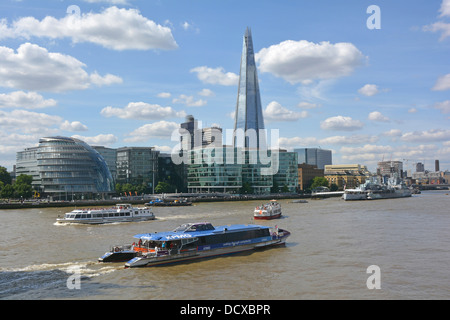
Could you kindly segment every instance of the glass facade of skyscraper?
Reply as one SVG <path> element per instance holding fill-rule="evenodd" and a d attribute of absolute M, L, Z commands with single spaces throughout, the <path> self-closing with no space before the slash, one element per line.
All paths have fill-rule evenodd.
<path fill-rule="evenodd" d="M 256 137 L 256 141 L 252 141 L 244 136 L 235 138 L 234 142 L 234 146 L 239 147 L 248 147 L 255 148 L 266 147 L 265 139 L 264 135 L 260 136 L 258 131 L 264 129 L 264 123 L 260 95 L 259 85 L 256 66 L 255 62 L 253 45 L 251 31 L 247 27 L 243 41 L 243 49 L 241 59 L 239 85 L 235 117 L 235 125 L 234 130 L 242 130 L 244 133 L 250 130 L 254 130 Z"/>
<path fill-rule="evenodd" d="M 113 192 L 113 178 L 105 161 L 101 155 L 91 147 L 82 141 L 77 139 L 64 137 L 50 137 L 40 139 L 38 147 L 27 149 L 17 154 L 17 160 L 16 169 L 19 174 L 22 173 L 33 175 L 33 185 L 42 193 L 55 199 L 71 199 L 79 195 L 83 197 L 90 197 L 94 194 L 102 195 Z"/>
<path fill-rule="evenodd" d="M 332 165 L 332 151 L 324 149 L 316 148 L 297 148 L 293 150 L 298 154 L 298 164 L 303 164 L 303 163 L 311 165 L 316 165 L 318 169 L 324 169 L 324 165 Z"/>

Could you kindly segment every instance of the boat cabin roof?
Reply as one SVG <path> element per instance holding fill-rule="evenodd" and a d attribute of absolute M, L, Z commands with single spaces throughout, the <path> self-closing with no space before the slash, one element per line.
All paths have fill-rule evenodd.
<path fill-rule="evenodd" d="M 152 241 L 170 241 L 190 238 L 220 234 L 226 232 L 232 232 L 252 230 L 263 229 L 270 229 L 266 226 L 254 225 L 228 225 L 213 227 L 211 223 L 204 222 L 206 223 L 192 223 L 184 224 L 178 227 L 172 231 L 156 233 L 150 233 L 138 234 L 133 237 L 143 240 Z"/>

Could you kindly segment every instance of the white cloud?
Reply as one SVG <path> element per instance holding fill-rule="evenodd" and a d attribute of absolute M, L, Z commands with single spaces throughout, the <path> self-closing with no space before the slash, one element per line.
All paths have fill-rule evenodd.
<path fill-rule="evenodd" d="M 434 107 L 435 108 L 440 110 L 442 112 L 440 113 L 446 114 L 450 113 L 450 100 L 445 100 L 447 101 L 440 102 L 435 104 Z"/>
<path fill-rule="evenodd" d="M 44 97 L 35 92 L 14 91 L 8 94 L 0 94 L 0 108 L 16 108 L 35 109 L 51 107 L 58 105 L 55 100 L 51 99 L 46 100 Z"/>
<path fill-rule="evenodd" d="M 131 102 L 124 108 L 115 108 L 110 106 L 106 107 L 101 110 L 101 115 L 105 117 L 111 117 L 115 116 L 124 119 L 135 119 L 154 120 L 158 120 L 173 117 L 185 117 L 186 115 L 185 111 L 178 112 L 170 107 L 163 107 L 159 105 L 155 104 L 150 104 L 142 102 Z"/>
<path fill-rule="evenodd" d="M 84 2 L 93 3 L 106 3 L 114 5 L 118 4 L 119 5 L 129 5 L 128 1 L 126 0 L 83 0 Z"/>
<path fill-rule="evenodd" d="M 66 120 L 65 122 L 61 124 L 60 129 L 62 130 L 74 132 L 72 131 L 86 131 L 89 129 L 85 125 L 78 121 L 76 121 L 70 122 Z"/>
<path fill-rule="evenodd" d="M 139 142 L 146 141 L 151 138 L 156 138 L 171 139 L 173 132 L 179 130 L 179 123 L 164 121 L 165 120 L 154 123 L 145 125 L 140 127 L 129 134 L 130 138 L 123 139 L 127 142 Z"/>
<path fill-rule="evenodd" d="M 357 91 L 361 94 L 367 96 L 373 96 L 380 92 L 377 86 L 378 85 L 370 84 L 366 84 L 361 88 Z"/>
<path fill-rule="evenodd" d="M 203 90 L 198 93 L 201 97 L 202 96 L 208 97 L 215 96 L 214 92 L 212 90 L 208 89 L 204 88 L 206 89 L 201 89 Z"/>
<path fill-rule="evenodd" d="M 450 23 L 447 23 L 442 21 L 438 21 L 430 25 L 424 26 L 423 29 L 425 31 L 438 32 L 442 32 L 441 35 L 440 39 L 441 41 L 450 36 Z M 446 17 L 450 16 L 450 0 L 443 0 L 441 4 L 441 6 L 439 10 L 440 14 L 439 17 Z"/>
<path fill-rule="evenodd" d="M 163 92 L 162 92 L 158 94 L 157 97 L 162 98 L 169 98 L 171 97 L 171 93 Z"/>
<path fill-rule="evenodd" d="M 120 84 L 124 81 L 119 77 L 111 74 L 107 74 L 103 77 L 101 76 L 96 72 L 94 72 L 94 73 L 90 75 L 90 82 L 98 86 L 108 85 L 115 84 Z"/>
<path fill-rule="evenodd" d="M 445 141 L 450 140 L 450 130 L 438 129 L 431 129 L 427 131 L 418 131 L 410 132 L 406 133 L 401 136 L 401 140 L 408 142 L 430 142 Z"/>
<path fill-rule="evenodd" d="M 378 136 L 362 135 L 352 135 L 350 136 L 333 136 L 321 139 L 318 142 L 319 145 L 335 144 L 338 145 L 352 145 L 366 143 L 374 143 L 378 140 Z"/>
<path fill-rule="evenodd" d="M 173 149 L 173 147 L 167 146 L 162 146 L 154 145 L 154 148 L 162 153 L 171 153 Z"/>
<path fill-rule="evenodd" d="M 59 92 L 71 90 L 76 90 L 87 89 L 91 84 L 102 85 L 120 82 L 120 78 L 109 74 L 104 77 L 102 77 L 96 73 L 90 75 L 84 70 L 85 64 L 70 56 L 57 53 L 48 52 L 46 49 L 34 44 L 24 43 L 18 48 L 17 53 L 12 49 L 0 46 L 0 79 L 0 86 L 35 91 L 48 91 Z"/>
<path fill-rule="evenodd" d="M 205 83 L 211 84 L 215 84 L 227 86 L 233 86 L 238 84 L 239 79 L 239 75 L 229 72 L 225 73 L 224 69 L 221 67 L 215 68 L 211 68 L 204 66 L 194 68 L 189 71 L 197 73 L 198 79 Z"/>
<path fill-rule="evenodd" d="M 72 137 L 83 141 L 89 145 L 94 145 L 94 146 L 98 145 L 105 146 L 111 145 L 117 142 L 119 140 L 118 139 L 115 135 L 111 134 L 100 134 L 98 135 L 93 137 L 89 137 L 77 135 L 73 135 Z"/>
<path fill-rule="evenodd" d="M 333 117 L 328 118 L 322 122 L 321 123 L 321 128 L 327 130 L 349 131 L 359 130 L 363 127 L 363 123 L 361 121 L 352 119 L 351 117 L 337 116 Z"/>
<path fill-rule="evenodd" d="M 354 162 L 363 164 L 376 166 L 377 162 L 388 159 L 396 160 L 411 159 L 429 159 L 431 154 L 433 157 L 439 149 L 436 145 L 422 145 L 406 146 L 404 145 L 396 147 L 385 145 L 375 145 L 367 144 L 361 147 L 342 147 L 339 152 L 343 161 Z"/>
<path fill-rule="evenodd" d="M 318 104 L 307 102 L 301 102 L 296 106 L 303 109 L 314 109 L 320 107 L 320 104 Z"/>
<path fill-rule="evenodd" d="M 439 77 L 436 83 L 432 89 L 432 90 L 436 91 L 440 91 L 449 90 L 450 88 L 450 74 L 449 74 Z"/>
<path fill-rule="evenodd" d="M 14 110 L 10 112 L 0 111 L 0 125 L 1 131 L 15 131 L 20 130 L 20 132 L 28 134 L 31 133 L 39 133 L 43 135 L 52 134 L 56 132 L 55 129 L 56 126 L 60 126 L 63 121 L 61 117 L 53 115 L 49 115 L 44 113 L 40 113 L 23 110 Z"/>
<path fill-rule="evenodd" d="M 182 25 L 183 29 L 185 30 L 189 29 L 190 25 L 191 26 L 188 22 L 184 22 Z"/>
<path fill-rule="evenodd" d="M 296 121 L 301 118 L 304 118 L 308 116 L 308 111 L 295 112 L 288 109 L 284 107 L 276 101 L 271 101 L 263 112 L 264 118 L 266 122 L 292 121 Z"/>
<path fill-rule="evenodd" d="M 383 115 L 383 114 L 378 111 L 374 111 L 374 112 L 369 113 L 368 119 L 372 121 L 381 122 L 389 122 L 390 120 L 389 118 Z"/>
<path fill-rule="evenodd" d="M 291 83 L 309 83 L 313 80 L 320 79 L 331 79 L 346 76 L 352 73 L 355 68 L 363 64 L 365 58 L 361 52 L 351 43 L 340 43 L 332 44 L 329 42 L 322 42 L 318 44 L 304 40 L 298 41 L 287 40 L 279 44 L 264 48 L 255 55 L 256 61 L 259 62 L 259 69 L 263 72 L 268 72 L 282 78 Z"/>
<path fill-rule="evenodd" d="M 397 129 L 390 129 L 392 130 L 382 133 L 383 137 L 384 136 L 395 138 L 403 136 L 402 135 L 402 134 L 401 130 Z"/>
<path fill-rule="evenodd" d="M 195 100 L 193 96 L 189 96 L 182 94 L 177 98 L 175 98 L 171 101 L 174 103 L 177 103 L 184 104 L 188 106 L 196 107 L 200 107 L 206 105 L 207 103 L 208 102 L 202 99 L 196 100 Z"/>
<path fill-rule="evenodd" d="M 439 11 L 441 13 L 440 16 L 442 17 L 446 16 L 450 16 L 450 0 L 443 0 Z"/>
<path fill-rule="evenodd" d="M 0 38 L 15 36 L 20 36 L 28 39 L 32 37 L 47 37 L 53 39 L 69 38 L 75 43 L 88 42 L 97 44 L 109 49 L 120 50 L 127 50 L 131 49 L 140 50 L 159 49 L 168 50 L 175 49 L 178 47 L 169 28 L 159 25 L 143 16 L 135 9 L 120 9 L 114 6 L 100 13 L 70 14 L 60 19 L 49 16 L 40 21 L 32 17 L 25 17 L 18 20 L 13 23 L 12 27 L 8 28 L 4 19 L 0 24 L 0 30 L 6 31 Z"/>
<path fill-rule="evenodd" d="M 278 141 L 279 145 L 281 148 L 290 149 L 299 147 L 312 146 L 317 146 L 317 138 L 313 137 L 308 137 L 304 138 L 300 137 L 294 137 L 290 138 L 280 137 Z"/>
<path fill-rule="evenodd" d="M 441 41 L 450 36 L 450 23 L 446 23 L 441 21 L 437 22 L 436 22 L 428 26 L 425 26 L 424 29 L 426 31 L 437 32 L 441 32 L 440 41 L 441 39 Z"/>

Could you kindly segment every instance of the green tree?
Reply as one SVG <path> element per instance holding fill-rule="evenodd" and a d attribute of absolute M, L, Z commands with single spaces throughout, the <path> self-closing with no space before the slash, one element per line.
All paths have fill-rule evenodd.
<path fill-rule="evenodd" d="M 18 183 L 20 184 L 14 184 L 13 189 L 14 187 L 14 194 L 13 192 L 14 198 L 21 198 L 25 199 L 27 198 L 31 198 L 33 191 L 31 185 L 23 183 Z"/>
<path fill-rule="evenodd" d="M 338 191 L 338 187 L 339 189 L 338 185 L 337 185 L 334 183 L 333 182 L 330 186 L 330 191 Z"/>
<path fill-rule="evenodd" d="M 33 179 L 31 175 L 21 174 L 16 179 L 15 184 L 23 184 L 30 185 L 31 187 L 32 181 Z"/>
<path fill-rule="evenodd" d="M 0 181 L 4 183 L 4 185 L 7 185 L 12 183 L 12 180 L 10 175 L 5 167 L 0 166 Z"/>
<path fill-rule="evenodd" d="M 240 193 L 243 194 L 250 194 L 252 193 L 252 189 L 250 184 L 248 182 L 244 182 L 240 190 Z"/>
<path fill-rule="evenodd" d="M 323 186 L 324 187 L 329 187 L 328 180 L 324 177 L 315 177 L 311 185 L 311 189 L 315 189 L 315 188 Z"/>
<path fill-rule="evenodd" d="M 289 191 L 289 189 L 287 185 L 285 184 L 284 184 L 281 190 L 282 193 L 288 193 Z"/>
<path fill-rule="evenodd" d="M 162 181 L 158 183 L 158 184 L 155 188 L 155 193 L 167 193 L 174 192 L 174 187 L 168 183 L 166 182 L 162 182 Z"/>
<path fill-rule="evenodd" d="M 14 188 L 11 184 L 7 184 L 2 188 L 0 193 L 0 197 L 5 198 L 12 198 L 14 194 Z"/>

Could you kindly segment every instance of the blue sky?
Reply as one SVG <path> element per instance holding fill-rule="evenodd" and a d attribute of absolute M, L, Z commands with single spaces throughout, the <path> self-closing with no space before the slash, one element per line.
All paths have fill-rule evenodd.
<path fill-rule="evenodd" d="M 251 28 L 256 56 L 266 128 L 279 130 L 279 145 L 284 148 L 317 147 L 333 150 L 333 164 L 360 163 L 374 170 L 379 160 L 404 160 L 404 168 L 409 169 L 417 162 L 425 162 L 425 169 L 434 170 L 434 160 L 439 158 L 442 171 L 450 168 L 450 1 L 357 0 L 339 1 L 276 1 L 194 0 L 190 1 L 116 0 L 61 0 L 33 1 L 5 0 L 0 3 L 0 165 L 12 169 L 17 151 L 36 145 L 41 137 L 59 135 L 77 137 L 92 145 L 102 145 L 115 148 L 126 146 L 154 146 L 163 152 L 169 152 L 176 144 L 170 136 L 187 115 L 193 115 L 206 127 L 217 124 L 225 130 L 232 129 L 243 36 L 247 27 Z M 368 21 L 379 22 L 380 29 L 368 29 Z M 372 16 L 377 12 L 367 10 L 371 4 L 379 7 L 379 16 Z"/>

